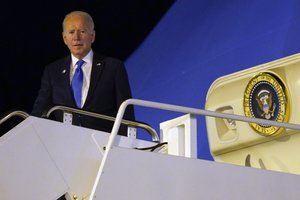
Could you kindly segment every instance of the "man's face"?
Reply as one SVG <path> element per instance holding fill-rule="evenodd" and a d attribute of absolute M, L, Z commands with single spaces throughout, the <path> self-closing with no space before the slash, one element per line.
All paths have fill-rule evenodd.
<path fill-rule="evenodd" d="M 79 59 L 80 59 L 87 55 L 90 50 L 91 50 L 91 46 L 95 39 L 95 31 L 90 28 L 84 17 L 75 15 L 73 16 L 69 16 L 65 21 L 63 35 L 64 42 L 68 47 L 72 54 Z"/>

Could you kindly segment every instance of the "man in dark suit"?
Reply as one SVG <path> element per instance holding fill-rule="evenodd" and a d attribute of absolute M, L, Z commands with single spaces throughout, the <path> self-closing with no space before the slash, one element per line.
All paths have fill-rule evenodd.
<path fill-rule="evenodd" d="M 58 60 L 46 66 L 42 78 L 40 90 L 33 106 L 32 115 L 39 116 L 48 108 L 53 105 L 63 105 L 81 109 L 97 113 L 111 116 L 115 116 L 121 103 L 125 100 L 131 98 L 131 91 L 126 70 L 123 63 L 117 59 L 96 54 L 92 49 L 92 44 L 95 39 L 94 23 L 92 18 L 88 13 L 80 11 L 73 11 L 65 16 L 63 23 L 63 40 L 69 49 L 71 54 L 64 58 Z M 73 124 L 104 131 L 110 132 L 113 124 L 112 122 L 101 120 L 91 117 L 75 115 L 73 120 Z M 134 114 L 133 107 L 128 107 L 123 118 L 130 120 L 134 120 Z M 62 121 L 62 115 L 56 115 L 56 120 Z M 80 77 L 79 81 L 76 79 Z M 121 132 L 125 135 L 127 133 Z"/>

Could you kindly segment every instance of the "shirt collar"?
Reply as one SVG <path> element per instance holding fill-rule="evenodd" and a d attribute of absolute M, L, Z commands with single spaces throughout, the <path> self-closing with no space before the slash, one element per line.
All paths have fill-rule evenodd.
<path fill-rule="evenodd" d="M 83 60 L 87 63 L 92 64 L 93 55 L 93 51 L 91 49 L 88 54 L 83 58 L 80 60 Z M 72 54 L 71 53 L 72 62 L 72 66 L 75 66 L 77 62 L 79 59 L 77 58 Z"/>

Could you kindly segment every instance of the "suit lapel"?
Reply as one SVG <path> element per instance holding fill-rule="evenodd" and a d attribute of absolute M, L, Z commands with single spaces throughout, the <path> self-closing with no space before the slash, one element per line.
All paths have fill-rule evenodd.
<path fill-rule="evenodd" d="M 90 99 L 91 98 L 92 98 L 95 88 L 99 82 L 100 77 L 103 70 L 104 64 L 103 57 L 99 56 L 98 56 L 94 54 L 92 68 L 91 75 L 90 84 L 86 100 L 84 106 L 87 105 Z"/>
<path fill-rule="evenodd" d="M 60 79 L 62 82 L 61 86 L 62 86 L 61 90 L 65 91 L 66 99 L 68 101 L 67 105 L 72 105 L 73 107 L 75 106 L 75 102 L 73 97 L 72 90 L 70 86 L 70 72 L 71 60 L 71 56 L 67 56 L 60 65 L 60 71 L 62 78 Z"/>

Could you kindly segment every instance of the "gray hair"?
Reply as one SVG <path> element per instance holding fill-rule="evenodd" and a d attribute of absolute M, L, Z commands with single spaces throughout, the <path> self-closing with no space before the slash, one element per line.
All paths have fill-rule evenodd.
<path fill-rule="evenodd" d="M 63 32 L 65 29 L 65 22 L 68 17 L 73 16 L 81 16 L 85 18 L 91 31 L 95 30 L 94 29 L 94 22 L 91 16 L 91 15 L 86 12 L 82 11 L 73 11 L 69 13 L 64 17 L 64 19 L 62 24 Z"/>

